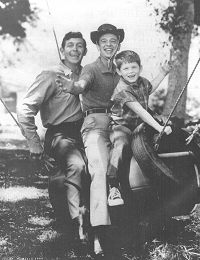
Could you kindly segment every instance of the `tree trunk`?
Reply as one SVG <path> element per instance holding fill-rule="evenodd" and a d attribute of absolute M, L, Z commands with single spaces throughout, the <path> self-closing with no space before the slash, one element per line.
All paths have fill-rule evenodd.
<path fill-rule="evenodd" d="M 194 22 L 194 0 L 177 0 L 177 15 L 176 20 L 183 16 L 185 24 L 184 27 L 187 30 L 184 32 L 181 30 L 177 32 L 173 35 L 172 50 L 170 59 L 172 58 L 174 51 L 178 51 L 177 59 L 180 64 L 171 71 L 169 75 L 168 90 L 165 104 L 163 112 L 163 115 L 168 116 L 174 106 L 177 99 L 181 91 L 186 84 L 188 76 L 188 59 L 191 40 L 191 36 Z M 187 88 L 186 88 L 173 114 L 175 116 L 183 120 L 186 118 L 186 106 L 187 92 Z"/>

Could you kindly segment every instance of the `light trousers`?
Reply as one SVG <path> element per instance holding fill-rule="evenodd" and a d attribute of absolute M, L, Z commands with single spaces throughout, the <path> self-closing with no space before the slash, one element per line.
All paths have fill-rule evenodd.
<path fill-rule="evenodd" d="M 81 131 L 86 154 L 88 161 L 88 167 L 89 173 L 91 177 L 90 196 L 90 220 L 92 226 L 106 225 L 110 225 L 110 219 L 108 210 L 107 197 L 107 171 L 109 159 L 110 147 L 110 141 L 109 137 L 110 133 L 109 125 L 111 120 L 109 115 L 104 113 L 93 113 L 85 117 L 83 125 Z"/>

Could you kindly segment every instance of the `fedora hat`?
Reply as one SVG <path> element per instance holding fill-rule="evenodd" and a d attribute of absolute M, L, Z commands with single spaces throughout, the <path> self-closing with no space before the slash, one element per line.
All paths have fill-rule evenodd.
<path fill-rule="evenodd" d="M 100 37 L 103 35 L 108 33 L 116 35 L 119 39 L 120 44 L 123 41 L 124 37 L 124 30 L 122 29 L 117 29 L 114 25 L 110 24 L 104 24 L 100 26 L 97 31 L 92 31 L 90 34 L 91 41 L 95 44 L 98 43 Z"/>

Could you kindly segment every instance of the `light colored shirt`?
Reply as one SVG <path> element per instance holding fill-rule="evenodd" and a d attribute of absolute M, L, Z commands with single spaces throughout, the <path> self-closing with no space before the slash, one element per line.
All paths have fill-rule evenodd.
<path fill-rule="evenodd" d="M 81 66 L 77 71 L 73 72 L 66 66 L 62 62 L 61 61 L 59 65 L 49 70 L 45 71 L 38 75 L 35 81 L 28 90 L 24 98 L 17 108 L 17 114 L 19 123 L 21 127 L 22 133 L 28 141 L 29 148 L 40 146 L 40 139 L 37 133 L 37 129 L 34 118 L 40 110 L 40 114 L 43 126 L 47 128 L 51 125 L 57 125 L 64 122 L 73 122 L 82 118 L 82 114 L 79 97 L 65 92 L 61 90 L 63 89 L 58 87 L 55 81 L 58 73 L 63 74 L 74 80 L 78 80 L 81 70 Z"/>
<path fill-rule="evenodd" d="M 80 80 L 82 79 L 86 81 L 87 83 L 87 89 L 82 95 L 81 99 L 83 112 L 84 112 L 89 109 L 96 108 L 109 108 L 110 104 L 110 99 L 112 95 L 113 91 L 117 84 L 119 80 L 119 76 L 116 71 L 115 65 L 113 63 L 111 69 L 108 69 L 108 65 L 107 67 L 102 61 L 100 57 L 93 63 L 87 65 L 83 68 L 81 73 Z"/>

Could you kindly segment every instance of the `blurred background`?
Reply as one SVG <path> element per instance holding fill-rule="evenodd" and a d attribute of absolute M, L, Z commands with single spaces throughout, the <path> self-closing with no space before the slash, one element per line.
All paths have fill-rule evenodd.
<path fill-rule="evenodd" d="M 32 83 L 37 75 L 42 71 L 58 63 L 59 57 L 52 29 L 53 26 L 60 46 L 64 34 L 70 31 L 81 31 L 87 41 L 88 51 L 87 55 L 83 60 L 83 65 L 94 61 L 98 55 L 96 47 L 90 40 L 90 32 L 97 29 L 102 23 L 110 23 L 125 30 L 125 39 L 121 46 L 121 50 L 131 49 L 137 52 L 141 57 L 143 68 L 142 76 L 152 80 L 159 71 L 160 64 L 166 59 L 170 59 L 178 49 L 182 55 L 176 59 L 181 60 L 182 65 L 174 71 L 162 83 L 157 94 L 151 97 L 151 106 L 161 113 L 170 111 L 170 107 L 164 108 L 165 101 L 173 105 L 175 98 L 184 86 L 199 57 L 200 47 L 199 26 L 199 5 L 197 0 L 165 0 L 161 1 L 155 0 L 111 0 L 104 2 L 97 0 L 54 0 L 4 0 L 0 0 L 0 45 L 1 49 L 0 58 L 1 62 L 0 77 L 0 95 L 15 117 L 17 103 L 21 100 L 26 90 Z M 185 92 L 181 106 L 175 113 L 179 117 L 189 120 L 200 120 L 200 105 L 199 101 L 200 91 L 200 64 L 196 70 Z M 18 130 L 14 121 L 0 102 L 0 116 L 1 133 L 15 135 L 19 138 L 23 138 Z M 167 89 L 178 90 L 167 98 Z M 44 134 L 38 117 L 37 122 L 40 134 Z M 49 16 L 48 6 L 51 13 Z"/>

